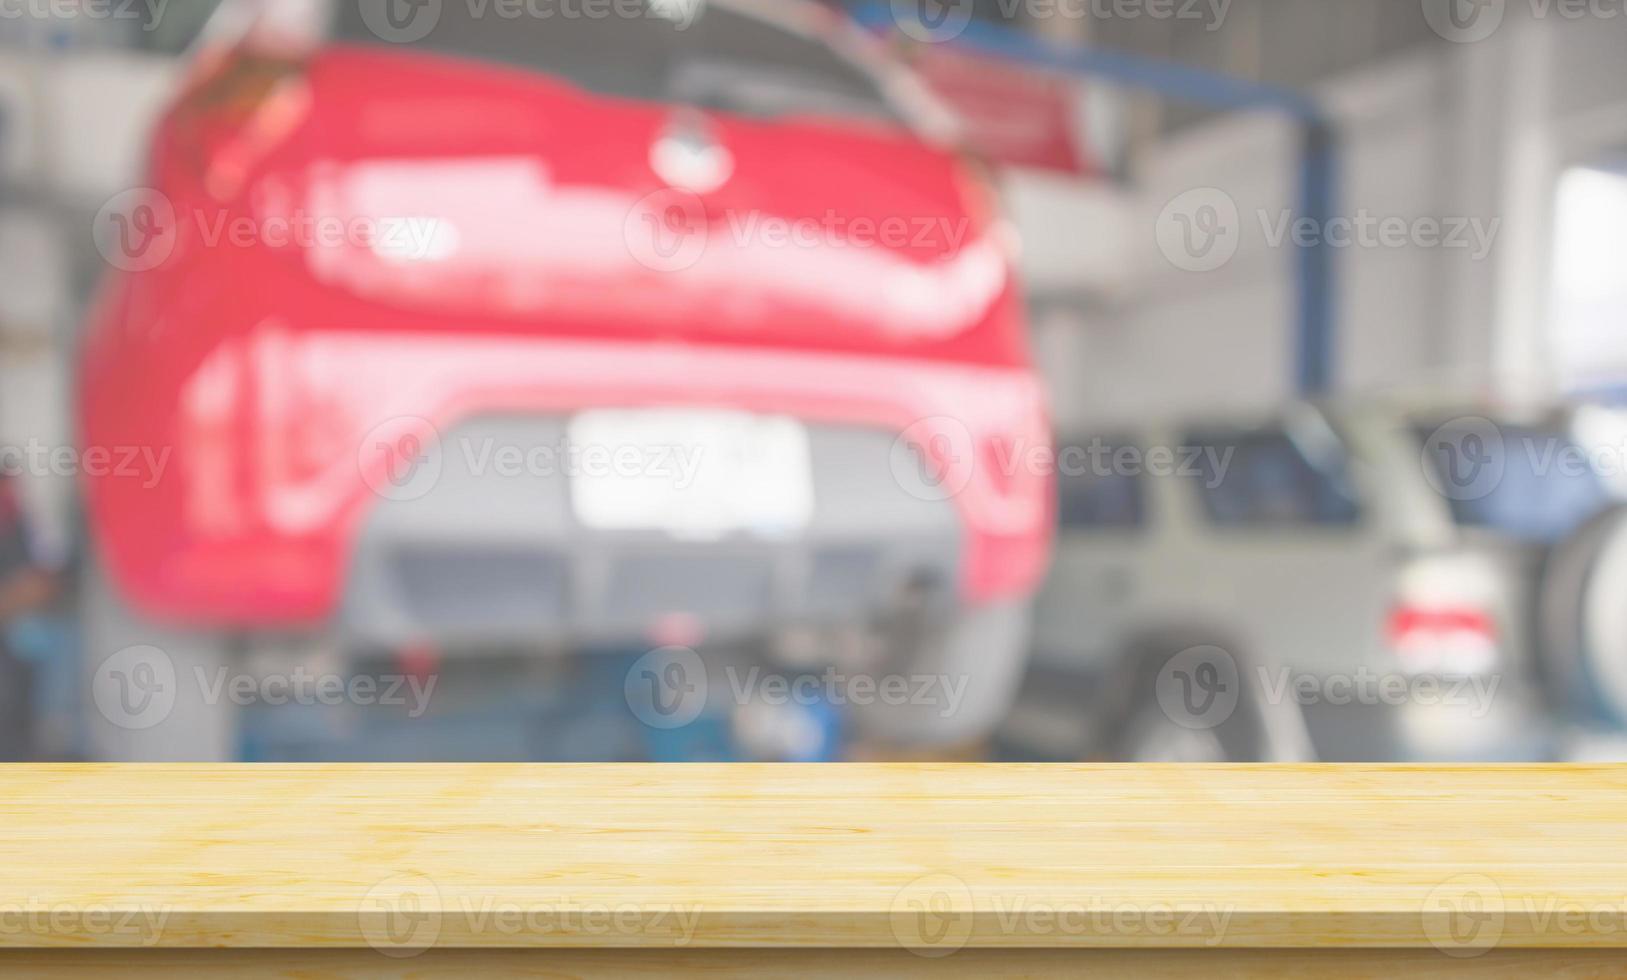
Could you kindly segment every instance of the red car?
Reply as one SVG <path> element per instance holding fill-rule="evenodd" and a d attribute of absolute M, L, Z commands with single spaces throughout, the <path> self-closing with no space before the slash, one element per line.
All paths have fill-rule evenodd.
<path fill-rule="evenodd" d="M 953 146 L 941 113 L 871 37 L 819 4 L 635 3 L 639 16 L 513 16 L 504 4 L 363 2 L 228 4 L 210 26 L 198 68 L 154 135 L 146 189 L 104 214 L 112 262 L 83 349 L 79 404 L 84 447 L 140 447 L 165 466 L 149 480 L 87 470 L 84 489 L 94 549 L 86 615 L 92 667 L 135 643 L 159 648 L 177 679 L 161 725 L 113 718 L 93 752 L 114 758 L 230 758 L 235 751 L 233 712 L 195 690 L 239 657 L 339 636 L 345 649 L 574 650 L 661 643 L 799 650 L 873 675 L 939 676 L 966 683 L 957 705 L 854 705 L 861 734 L 915 747 L 979 737 L 1005 711 L 1025 660 L 1027 609 L 1048 559 L 1053 510 L 1047 414 L 1028 352 L 1019 290 L 990 188 Z"/>

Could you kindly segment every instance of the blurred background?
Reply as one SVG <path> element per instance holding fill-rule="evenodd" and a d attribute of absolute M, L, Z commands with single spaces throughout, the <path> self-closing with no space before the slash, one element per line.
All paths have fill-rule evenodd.
<path fill-rule="evenodd" d="M 681 0 L 0 0 L 0 757 L 15 759 L 482 760 L 920 759 L 1461 761 L 1627 759 L 1627 41 L 1620 0 L 918 0 L 855 4 Z"/>

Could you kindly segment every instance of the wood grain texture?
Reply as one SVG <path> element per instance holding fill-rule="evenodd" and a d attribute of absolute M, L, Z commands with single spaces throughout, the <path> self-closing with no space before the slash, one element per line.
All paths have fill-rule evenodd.
<path fill-rule="evenodd" d="M 582 766 L 44 766 L 0 767 L 0 948 L 367 947 L 403 956 L 426 947 L 906 947 L 928 955 L 981 947 L 1125 948 L 1421 947 L 1468 959 L 1491 948 L 1627 947 L 1627 767 L 1129 767 L 1078 765 Z"/>

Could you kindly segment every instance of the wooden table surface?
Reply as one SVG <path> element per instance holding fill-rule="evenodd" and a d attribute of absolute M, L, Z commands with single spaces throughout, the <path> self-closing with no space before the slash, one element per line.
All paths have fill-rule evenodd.
<path fill-rule="evenodd" d="M 370 947 L 383 952 L 465 948 L 904 947 L 927 955 L 997 947 L 1187 949 L 1412 947 L 1465 955 L 1485 949 L 1627 947 L 1627 767 L 1131 767 L 1084 765 L 628 765 L 106 766 L 0 766 L 0 948 Z"/>

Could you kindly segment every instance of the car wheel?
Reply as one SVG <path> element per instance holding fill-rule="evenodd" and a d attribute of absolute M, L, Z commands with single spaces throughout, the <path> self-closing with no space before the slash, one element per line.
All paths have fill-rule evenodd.
<path fill-rule="evenodd" d="M 970 745 L 990 737 L 1014 704 L 1028 661 L 1032 614 L 1030 603 L 1023 601 L 985 606 L 958 612 L 946 623 L 889 657 L 885 675 L 905 677 L 908 689 L 902 704 L 893 698 L 876 698 L 870 703 L 849 705 L 848 720 L 858 738 L 906 750 L 926 750 Z"/>
<path fill-rule="evenodd" d="M 156 623 L 131 610 L 101 567 L 92 558 L 81 580 L 82 662 L 82 702 L 87 755 L 91 760 L 129 762 L 225 762 L 237 759 L 239 711 L 227 695 L 231 657 L 226 635 Z"/>
<path fill-rule="evenodd" d="M 1542 585 L 1540 669 L 1552 697 L 1562 706 L 1581 709 L 1627 725 L 1627 605 L 1620 600 L 1627 591 L 1627 508 L 1615 508 L 1593 519 L 1552 551 Z"/>

